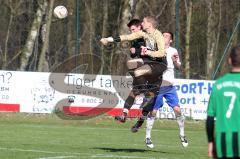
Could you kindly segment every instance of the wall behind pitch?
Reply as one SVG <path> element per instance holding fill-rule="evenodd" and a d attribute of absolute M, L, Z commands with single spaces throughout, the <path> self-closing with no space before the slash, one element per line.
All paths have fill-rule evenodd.
<path fill-rule="evenodd" d="M 176 88 L 179 98 L 179 102 L 181 109 L 182 113 L 186 116 L 191 117 L 195 119 L 206 119 L 206 112 L 209 98 L 212 88 L 214 81 L 198 80 L 177 79 L 176 78 L 175 83 Z M 172 118 L 174 115 L 172 108 L 168 107 L 166 103 L 165 103 L 163 107 L 160 109 L 159 116 L 162 118 Z"/>
<path fill-rule="evenodd" d="M 68 99 L 62 106 L 63 110 L 69 113 L 92 113 L 95 115 L 105 112 L 109 115 L 117 115 L 121 114 L 121 109 L 130 90 L 132 81 L 128 78 L 121 76 L 99 75 L 95 77 L 90 75 L 86 77 L 82 74 L 56 74 L 53 79 L 50 73 L 29 72 L 11 71 L 0 71 L 0 111 L 13 112 L 42 113 L 52 113 L 59 104 L 59 100 Z M 193 80 L 177 79 L 175 83 L 179 97 L 180 105 L 185 116 L 190 116 L 196 119 L 206 119 L 206 112 L 208 100 L 212 87 L 213 81 Z M 160 110 L 159 116 L 162 118 L 172 118 L 174 114 L 171 108 L 165 104 Z M 130 116 L 138 116 L 140 112 L 139 107 L 142 101 L 142 96 L 139 96 L 136 100 L 131 112 L 130 111 Z"/>

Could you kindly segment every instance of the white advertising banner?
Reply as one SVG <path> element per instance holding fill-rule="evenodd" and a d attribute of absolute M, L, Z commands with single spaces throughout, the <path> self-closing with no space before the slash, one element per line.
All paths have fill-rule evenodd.
<path fill-rule="evenodd" d="M 206 112 L 208 104 L 209 97 L 211 92 L 214 81 L 198 80 L 175 79 L 175 85 L 179 99 L 179 104 L 181 108 L 182 113 L 186 116 L 188 117 L 192 117 L 194 119 L 206 119 L 207 115 Z M 174 113 L 171 107 L 170 107 L 165 103 L 163 107 L 160 110 L 160 114 L 158 115 L 162 118 L 172 118 L 174 115 Z"/>
<path fill-rule="evenodd" d="M 95 113 L 100 110 L 109 114 L 107 115 L 114 115 L 118 112 L 121 112 L 121 108 L 123 108 L 124 102 L 131 88 L 132 80 L 130 77 L 120 76 L 100 75 L 94 76 L 95 75 L 72 74 L 73 73 L 65 74 L 60 74 L 33 72 L 7 71 L 0 71 L 0 111 L 17 112 L 40 113 L 52 113 L 57 107 L 62 106 L 63 109 L 73 112 L 86 112 Z M 180 105 L 185 116 L 190 116 L 195 119 L 206 119 L 206 112 L 208 100 L 212 87 L 213 81 L 212 81 L 178 79 L 177 79 L 175 83 L 179 99 Z M 171 108 L 165 104 L 160 110 L 160 118 L 171 118 L 174 114 Z M 138 97 L 132 109 L 140 113 L 139 107 L 142 101 L 142 97 Z"/>

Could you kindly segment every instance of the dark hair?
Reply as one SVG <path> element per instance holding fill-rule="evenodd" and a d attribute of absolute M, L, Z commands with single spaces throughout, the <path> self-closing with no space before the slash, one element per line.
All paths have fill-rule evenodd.
<path fill-rule="evenodd" d="M 137 19 L 132 19 L 127 25 L 129 28 L 134 25 L 136 26 L 140 26 L 142 22 L 141 20 Z"/>
<path fill-rule="evenodd" d="M 230 56 L 229 56 L 232 62 L 232 66 L 236 67 L 240 67 L 240 45 L 233 47 L 231 51 Z"/>
<path fill-rule="evenodd" d="M 171 35 L 171 40 L 175 39 L 174 38 L 174 34 L 170 31 L 165 31 L 162 33 L 167 33 Z"/>

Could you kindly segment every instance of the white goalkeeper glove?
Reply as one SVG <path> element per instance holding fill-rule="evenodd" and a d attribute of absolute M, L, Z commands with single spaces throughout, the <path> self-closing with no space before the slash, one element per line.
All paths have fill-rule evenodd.
<path fill-rule="evenodd" d="M 109 37 L 107 38 L 103 38 L 99 41 L 104 45 L 107 45 L 109 41 L 110 42 L 114 42 L 114 41 L 113 37 Z"/>

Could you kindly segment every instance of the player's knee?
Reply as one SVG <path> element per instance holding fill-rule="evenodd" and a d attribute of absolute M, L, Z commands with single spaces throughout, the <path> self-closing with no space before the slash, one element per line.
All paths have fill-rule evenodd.
<path fill-rule="evenodd" d="M 138 77 L 143 75 L 147 75 L 152 73 L 151 67 L 148 65 L 144 65 L 140 67 L 134 71 L 135 77 Z"/>
<path fill-rule="evenodd" d="M 176 117 L 181 116 L 181 110 L 179 106 L 175 106 L 173 109 Z"/>
<path fill-rule="evenodd" d="M 152 118 L 153 117 L 156 117 L 157 111 L 158 110 L 153 110 L 151 113 Z"/>
<path fill-rule="evenodd" d="M 134 76 L 137 77 L 139 77 L 143 75 L 144 74 L 140 71 L 142 70 L 135 70 L 134 72 Z"/>
<path fill-rule="evenodd" d="M 133 91 L 132 90 L 129 94 L 129 96 L 133 97 L 134 99 L 135 97 L 135 92 Z"/>
<path fill-rule="evenodd" d="M 137 68 L 137 62 L 132 61 L 134 60 L 129 60 L 128 62 L 127 60 L 127 65 L 128 69 L 132 69 Z"/>
<path fill-rule="evenodd" d="M 133 60 L 129 60 L 127 61 L 127 65 L 128 69 L 135 69 L 141 66 L 142 64 L 143 66 L 143 60 L 141 59 L 131 59 Z"/>

